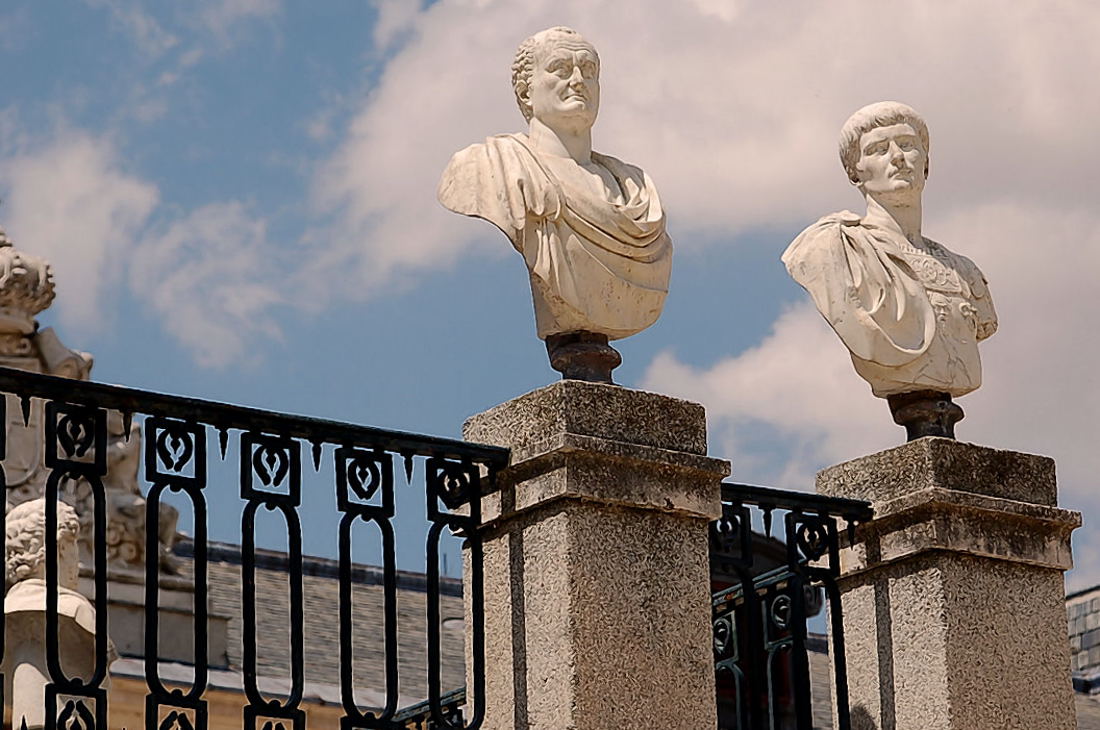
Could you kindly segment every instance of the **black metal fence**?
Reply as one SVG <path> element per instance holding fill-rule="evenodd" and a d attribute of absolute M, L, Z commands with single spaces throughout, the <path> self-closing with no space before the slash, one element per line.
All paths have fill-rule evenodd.
<path fill-rule="evenodd" d="M 809 730 L 830 725 L 834 709 L 838 730 L 850 730 L 841 600 L 838 589 L 840 532 L 872 517 L 869 503 L 737 484 L 722 484 L 723 516 L 711 525 L 711 544 L 714 646 L 720 730 Z M 811 666 L 812 660 L 824 660 L 825 637 L 811 635 L 810 628 L 815 620 L 829 623 L 832 681 L 814 682 L 829 676 L 824 664 Z"/>
<path fill-rule="evenodd" d="M 390 431 L 0 368 L 0 393 L 13 395 L 25 424 L 41 421 L 41 493 L 45 498 L 44 559 L 45 665 L 45 724 L 48 728 L 107 730 L 109 656 L 107 534 L 108 418 L 123 419 L 122 433 L 129 434 L 135 419 L 142 427 L 141 473 L 148 484 L 144 595 L 144 677 L 147 688 L 144 721 L 146 730 L 204 730 L 208 725 L 208 653 L 207 534 L 209 511 L 242 503 L 240 597 L 243 608 L 243 727 L 249 730 L 298 730 L 305 728 L 302 541 L 301 506 L 313 497 L 303 486 L 303 472 L 309 465 L 320 474 L 328 474 L 338 510 L 330 525 L 338 543 L 341 728 L 445 728 L 475 730 L 485 714 L 479 699 L 462 709 L 464 694 L 448 693 L 441 680 L 440 545 L 446 533 L 465 539 L 469 577 L 465 585 L 473 696 L 483 698 L 484 631 L 481 546 L 474 526 L 480 522 L 481 496 L 492 489 L 497 472 L 507 464 L 508 450 L 451 440 Z M 419 618 L 426 654 L 427 700 L 418 707 L 399 708 L 398 642 L 399 617 L 397 587 L 395 472 L 401 471 L 426 500 L 426 615 Z M 167 491 L 185 496 L 193 522 L 193 679 L 187 685 L 161 677 L 160 646 L 159 504 Z M 82 484 L 91 507 L 94 554 L 82 556 L 94 577 L 94 663 L 85 674 L 68 673 L 63 665 L 59 618 L 78 597 L 65 590 L 65 557 L 58 554 L 58 500 L 72 491 L 72 484 Z M 261 690 L 257 666 L 256 516 L 262 512 L 279 517 L 286 532 L 288 603 L 284 627 L 289 643 L 288 690 L 276 698 Z M 352 602 L 352 533 L 357 523 L 374 524 L 380 537 L 383 615 L 363 616 Z M 365 707 L 358 702 L 351 634 L 360 621 L 382 637 L 385 684 L 381 706 Z M 237 454 L 235 489 L 227 490 L 210 478 L 214 459 L 225 460 L 232 444 Z M 7 438 L 0 434 L 0 457 L 7 463 Z M 7 470 L 0 471 L 11 503 Z"/>

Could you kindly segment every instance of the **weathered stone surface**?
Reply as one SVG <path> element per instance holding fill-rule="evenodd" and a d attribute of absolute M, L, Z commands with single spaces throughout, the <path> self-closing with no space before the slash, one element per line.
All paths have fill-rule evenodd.
<path fill-rule="evenodd" d="M 817 491 L 822 494 L 860 499 L 879 503 L 932 487 L 986 495 L 1035 504 L 1053 506 L 1057 504 L 1055 462 L 1049 457 L 1003 450 L 942 438 L 928 437 L 824 469 L 817 475 Z"/>
<path fill-rule="evenodd" d="M 469 419 L 465 438 L 514 448 L 511 468 L 502 476 L 503 488 L 485 513 L 484 562 L 486 581 L 486 728 L 569 728 L 593 730 L 621 727 L 655 727 L 684 730 L 713 727 L 715 716 L 709 601 L 708 522 L 720 509 L 719 484 L 729 463 L 705 457 L 705 416 L 702 407 L 659 395 L 576 381 L 561 381 Z"/>
<path fill-rule="evenodd" d="M 1002 451 L 941 439 L 927 438 L 822 471 L 817 479 L 820 493 L 873 500 L 876 519 L 858 528 L 855 543 L 841 550 L 841 589 L 854 730 L 991 730 L 1003 728 L 1074 728 L 1075 712 L 1068 669 L 1069 647 L 1065 632 L 1063 571 L 1071 567 L 1070 534 L 1080 523 L 1080 514 L 1057 508 L 1053 461 L 1048 458 Z M 1034 493 L 1044 504 L 1020 500 Z"/>
<path fill-rule="evenodd" d="M 1081 515 L 1074 511 L 937 488 L 929 488 L 917 493 L 877 504 L 874 521 L 860 528 L 858 542 L 841 552 L 842 569 L 848 574 L 933 550 L 946 550 L 975 556 L 995 558 L 1061 570 L 1072 569 L 1070 538 L 1072 531 L 1081 525 Z"/>
<path fill-rule="evenodd" d="M 690 454 L 705 455 L 707 451 L 705 412 L 701 405 L 659 394 L 607 385 L 577 381 L 565 381 L 542 387 L 468 419 L 463 428 L 464 438 L 477 442 L 507 445 L 514 450 L 513 464 L 531 458 L 523 451 L 564 433 L 594 437 Z"/>
<path fill-rule="evenodd" d="M 720 515 L 718 481 L 729 473 L 728 462 L 706 456 L 705 414 L 701 406 L 674 398 L 607 385 L 577 381 L 559 381 L 467 420 L 463 437 L 473 441 L 512 447 L 512 466 L 499 478 L 503 488 L 483 501 L 483 517 L 487 522 L 565 498 L 593 500 L 623 506 L 639 506 L 681 512 L 710 520 Z"/>
<path fill-rule="evenodd" d="M 927 552 L 915 558 L 842 580 L 850 696 L 854 730 L 978 730 L 1021 729 L 1068 730 L 1077 726 L 1068 669 L 1068 648 L 1064 630 L 1064 585 L 1060 571 L 1001 561 L 940 552 Z"/>

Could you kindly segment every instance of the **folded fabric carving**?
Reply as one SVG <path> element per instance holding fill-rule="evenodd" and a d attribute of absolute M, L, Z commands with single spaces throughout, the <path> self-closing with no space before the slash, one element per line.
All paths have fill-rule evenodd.
<path fill-rule="evenodd" d="M 668 289 L 672 250 L 659 197 L 649 177 L 640 169 L 609 156 L 592 152 L 592 164 L 603 167 L 614 178 L 618 189 L 611 189 L 572 159 L 541 154 L 530 147 L 526 134 L 496 135 L 456 153 L 442 177 L 437 197 L 451 211 L 488 220 L 502 230 L 524 257 L 530 273 L 539 337 L 582 330 L 605 334 L 611 339 L 622 339 L 653 325 L 661 312 Z"/>
<path fill-rule="evenodd" d="M 997 321 L 986 280 L 972 261 L 925 237 L 922 248 L 915 247 L 896 231 L 868 222 L 848 210 L 823 217 L 800 234 L 781 257 L 792 277 L 810 293 L 816 306 L 848 348 L 857 372 L 872 385 L 873 393 L 879 397 L 925 389 L 961 396 L 974 390 L 981 385 L 981 367 L 977 343 L 996 332 Z"/>

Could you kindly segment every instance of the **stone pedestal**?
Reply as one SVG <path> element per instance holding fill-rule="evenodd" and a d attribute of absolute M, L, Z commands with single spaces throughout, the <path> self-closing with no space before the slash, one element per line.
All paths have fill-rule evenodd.
<path fill-rule="evenodd" d="M 876 518 L 858 529 L 855 543 L 842 551 L 842 596 L 853 730 L 998 730 L 1019 729 L 1070 730 L 1076 727 L 1066 630 L 1063 572 L 1071 567 L 1070 532 L 1081 524 L 1079 513 L 1057 508 L 1054 460 L 1045 457 L 992 449 L 941 438 L 925 438 L 821 471 L 816 484 L 820 493 L 873 501 Z"/>
<path fill-rule="evenodd" d="M 503 476 L 503 490 L 487 499 L 483 514 L 486 633 L 486 730 L 541 728 L 588 730 L 634 727 L 693 730 L 715 727 L 716 712 L 709 598 L 708 523 L 720 515 L 720 480 L 730 472 L 728 462 L 706 457 L 706 418 L 702 406 L 672 398 L 604 384 L 563 380 L 468 419 L 464 431 L 465 439 L 512 448 L 511 466 Z"/>

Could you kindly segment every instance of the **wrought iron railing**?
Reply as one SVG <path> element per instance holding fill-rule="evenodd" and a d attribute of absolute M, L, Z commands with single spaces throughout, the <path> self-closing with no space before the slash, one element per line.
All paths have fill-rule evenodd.
<path fill-rule="evenodd" d="M 723 517 L 711 524 L 714 647 L 720 730 L 813 730 L 819 723 L 828 722 L 833 708 L 839 730 L 850 730 L 841 600 L 838 588 L 840 532 L 872 517 L 870 503 L 738 484 L 722 484 Z M 810 651 L 816 641 L 809 631 L 812 620 L 825 608 L 830 633 L 832 709 L 820 685 L 815 698 Z M 777 517 L 783 521 L 780 537 L 772 536 Z"/>
<path fill-rule="evenodd" d="M 475 730 L 485 714 L 480 698 L 460 710 L 466 695 L 446 692 L 441 679 L 440 546 L 445 533 L 464 538 L 467 556 L 466 617 L 474 698 L 483 697 L 484 632 L 481 546 L 477 531 L 483 494 L 495 487 L 495 474 L 507 464 L 508 450 L 452 440 L 404 433 L 0 368 L 0 401 L 18 405 L 24 425 L 41 422 L 39 467 L 44 509 L 44 569 L 39 576 L 45 591 L 45 725 L 49 728 L 107 730 L 109 647 L 107 537 L 108 418 L 122 419 L 124 435 L 140 422 L 142 475 L 148 484 L 144 594 L 146 702 L 143 727 L 149 730 L 205 730 L 208 724 L 208 644 L 207 539 L 208 511 L 241 504 L 241 564 L 243 727 L 249 730 L 298 730 L 305 728 L 302 541 L 300 510 L 304 500 L 315 499 L 303 486 L 303 449 L 318 474 L 326 474 L 338 508 L 331 527 L 338 543 L 341 728 L 437 728 Z M 398 613 L 395 474 L 403 469 L 407 483 L 422 489 L 426 505 L 426 615 L 419 618 L 426 654 L 427 700 L 416 708 L 399 708 Z M 166 491 L 185 496 L 193 523 L 193 680 L 188 684 L 162 678 L 159 657 L 159 505 Z M 257 666 L 256 522 L 261 510 L 281 517 L 287 551 L 289 682 L 281 698 L 261 692 Z M 67 557 L 58 554 L 58 500 L 71 493 L 73 484 L 82 484 L 91 508 L 94 555 L 82 556 L 94 577 L 94 595 L 87 607 L 95 610 L 93 661 L 86 674 L 72 673 L 61 661 L 64 639 L 59 634 L 60 603 L 82 600 L 64 588 Z M 352 601 L 352 533 L 357 523 L 374 524 L 380 537 L 383 604 L 381 615 L 361 615 Z M 385 679 L 381 707 L 364 707 L 357 699 L 352 633 L 363 622 L 373 622 L 369 629 L 381 635 Z M 236 490 L 224 490 L 212 476 L 217 457 L 207 452 L 214 442 L 223 463 L 233 443 L 239 459 L 218 469 L 236 472 Z M 7 438 L 0 438 L 0 458 L 6 458 Z M 8 471 L 0 471 L 10 498 Z M 5 545 L 11 585 L 11 551 Z"/>
<path fill-rule="evenodd" d="M 400 711 L 393 718 L 399 727 L 409 730 L 434 730 L 441 727 L 435 720 L 436 712 L 430 701 L 424 701 Z M 466 689 L 462 687 L 449 692 L 441 698 L 439 705 L 442 709 L 443 717 L 448 720 L 456 720 L 460 722 L 462 717 L 462 708 L 466 702 Z"/>

